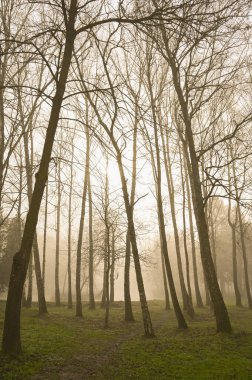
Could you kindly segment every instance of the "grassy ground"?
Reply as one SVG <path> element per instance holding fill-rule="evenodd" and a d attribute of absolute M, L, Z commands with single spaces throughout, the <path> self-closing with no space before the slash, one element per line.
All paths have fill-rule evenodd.
<path fill-rule="evenodd" d="M 52 380 L 65 379 L 69 380 L 92 379 L 152 379 L 186 379 L 197 380 L 252 379 L 252 312 L 246 309 L 229 308 L 234 333 L 230 335 L 216 334 L 214 319 L 209 310 L 197 310 L 197 315 L 194 321 L 189 321 L 190 328 L 186 332 L 177 331 L 176 322 L 172 311 L 163 311 L 163 302 L 151 301 L 150 308 L 157 337 L 153 339 L 144 339 L 143 334 L 139 304 L 134 303 L 134 311 L 137 322 L 129 324 L 123 323 L 123 304 L 118 303 L 111 310 L 110 329 L 103 329 L 104 311 L 98 308 L 94 312 L 84 308 L 84 320 L 74 317 L 74 312 L 64 307 L 59 308 L 49 307 L 49 315 L 43 318 L 38 318 L 36 309 L 24 310 L 22 314 L 22 332 L 23 354 L 13 359 L 0 353 L 0 380 L 20 380 L 25 379 L 44 380 L 48 379 Z M 2 330 L 4 304 L 0 304 L 0 326 Z"/>

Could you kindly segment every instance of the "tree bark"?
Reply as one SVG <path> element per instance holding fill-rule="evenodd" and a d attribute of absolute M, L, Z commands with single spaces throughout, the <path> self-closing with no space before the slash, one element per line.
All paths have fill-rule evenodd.
<path fill-rule="evenodd" d="M 165 268 L 164 260 L 162 252 L 161 253 L 161 258 L 162 272 L 164 285 L 165 301 L 165 310 L 169 310 L 171 309 L 170 304 L 169 293 L 168 289 L 167 278 Z"/>
<path fill-rule="evenodd" d="M 194 283 L 196 302 L 197 307 L 201 307 L 200 308 L 204 307 L 200 291 L 198 277 L 198 272 L 196 254 L 195 238 L 193 222 L 193 218 L 191 200 L 191 195 L 188 177 L 188 173 L 186 165 L 186 161 L 185 154 L 186 154 L 185 149 L 187 149 L 187 147 L 183 147 L 183 162 L 185 173 L 185 180 L 187 196 L 188 208 L 189 224 L 190 228 L 191 248 L 192 257 L 193 271 L 194 279 Z"/>
<path fill-rule="evenodd" d="M 126 238 L 125 262 L 124 271 L 124 290 L 125 312 L 125 322 L 134 322 L 134 317 L 132 307 L 130 291 L 130 269 L 131 249 L 130 236 L 129 231 L 127 231 Z M 134 213 L 134 207 L 136 187 L 136 174 L 137 167 L 136 169 L 137 157 L 137 143 L 138 121 L 137 96 L 135 100 L 136 102 L 134 116 L 133 144 L 132 168 L 132 181 L 131 185 L 130 204 L 132 209 L 132 213 Z"/>
<path fill-rule="evenodd" d="M 44 224 L 43 243 L 43 255 L 42 268 L 42 272 L 43 286 L 45 290 L 45 275 L 46 257 L 46 253 L 47 235 L 47 227 L 48 209 L 48 182 L 47 180 L 46 187 L 45 206 L 45 213 Z"/>
<path fill-rule="evenodd" d="M 242 307 L 241 294 L 239 289 L 238 280 L 237 258 L 236 237 L 237 217 L 237 207 L 236 209 L 236 213 L 235 220 L 233 223 L 231 220 L 231 199 L 229 196 L 228 213 L 228 222 L 231 229 L 232 241 L 232 258 L 233 278 L 233 283 L 235 295 L 236 302 L 236 306 L 238 307 Z M 230 192 L 231 190 L 231 182 L 230 169 L 228 166 L 228 173 Z"/>
<path fill-rule="evenodd" d="M 58 123 L 62 103 L 73 50 L 75 37 L 74 24 L 77 11 L 77 0 L 71 0 L 67 27 L 65 44 L 60 75 L 56 88 L 56 92 L 53 99 L 51 112 L 48 126 L 40 165 L 36 177 L 35 185 L 27 216 L 22 240 L 20 250 L 14 255 L 5 312 L 2 347 L 3 351 L 7 353 L 19 353 L 21 350 L 20 327 L 20 317 L 22 294 L 35 232 L 42 198 L 48 175 L 48 171 L 54 138 Z"/>
<path fill-rule="evenodd" d="M 181 176 L 182 196 L 182 209 L 183 229 L 183 240 L 185 257 L 186 265 L 186 273 L 188 290 L 188 294 L 190 298 L 190 299 L 192 303 L 192 295 L 190 277 L 190 270 L 189 257 L 187 243 L 187 236 L 186 215 L 186 202 L 185 183 L 183 169 L 183 162 L 180 147 L 179 148 L 179 154 L 181 165 L 180 164 Z"/>
<path fill-rule="evenodd" d="M 92 195 L 92 191 L 90 174 L 90 170 L 89 169 L 88 176 L 88 189 L 89 209 L 89 309 L 95 309 L 96 305 L 95 306 L 94 287 L 94 257 L 93 236 L 93 212 Z"/>
<path fill-rule="evenodd" d="M 25 125 L 22 106 L 21 99 L 20 88 L 18 91 L 18 101 L 21 118 L 24 145 L 25 159 L 26 174 L 27 182 L 27 191 L 29 206 L 31 203 L 32 197 L 33 183 L 32 179 L 33 159 L 33 148 L 32 131 L 30 127 L 27 132 L 25 129 Z M 35 272 L 37 285 L 38 296 L 39 314 L 47 314 L 47 308 L 45 298 L 43 282 L 41 271 L 38 242 L 36 230 L 35 230 L 33 242 L 33 248 Z M 32 299 L 32 257 L 31 260 L 29 274 L 29 284 L 27 302 L 27 307 L 31 307 Z M 30 133 L 31 143 L 31 154 L 29 154 L 29 144 L 28 133 Z"/>
<path fill-rule="evenodd" d="M 185 284 L 183 271 L 181 255 L 179 237 L 176 218 L 175 202 L 174 197 L 174 189 L 172 173 L 169 148 L 168 131 L 166 131 L 166 141 L 164 141 L 163 131 L 161 129 L 161 134 L 163 145 L 163 149 L 165 168 L 166 175 L 169 195 L 170 199 L 170 203 L 172 219 L 174 235 L 175 244 L 177 259 L 178 270 L 180 283 L 183 302 L 183 306 L 186 311 L 191 318 L 194 318 L 195 313 L 193 307 L 192 302 L 187 292 Z"/>
<path fill-rule="evenodd" d="M 111 261 L 110 280 L 110 295 L 109 299 L 111 304 L 113 304 L 115 300 L 114 299 L 114 292 L 115 274 L 115 230 L 113 227 L 112 231 L 111 248 Z"/>
<path fill-rule="evenodd" d="M 76 317 L 83 317 L 82 309 L 81 290 L 81 265 L 82 247 L 84 227 L 85 214 L 86 210 L 86 202 L 88 182 L 88 177 L 90 161 L 90 144 L 89 133 L 86 133 L 86 145 L 85 166 L 85 170 L 83 188 L 82 201 L 80 221 L 79 226 L 79 230 L 77 248 L 76 271 Z"/>
<path fill-rule="evenodd" d="M 122 161 L 121 154 L 115 141 L 112 140 L 117 152 L 117 161 L 121 180 L 124 202 L 127 216 L 128 224 L 128 230 L 130 238 L 135 267 L 136 276 L 139 294 L 143 320 L 145 336 L 150 337 L 154 336 L 154 332 L 146 298 L 143 280 L 142 275 L 140 262 L 136 239 L 135 228 L 133 218 L 133 214 L 131 205 L 129 200 L 129 196 L 127 188 L 127 183 L 124 172 Z"/>
<path fill-rule="evenodd" d="M 240 235 L 241 245 L 242 256 L 243 260 L 244 276 L 244 280 L 247 298 L 248 304 L 249 309 L 252 309 L 252 299 L 250 290 L 249 277 L 248 271 L 247 254 L 246 246 L 245 242 L 244 229 L 241 210 L 240 203 L 240 196 L 238 192 L 238 187 L 236 174 L 234 156 L 233 157 L 232 147 L 231 149 L 232 167 L 234 182 L 235 193 L 236 199 L 237 208 L 236 208 L 238 219 Z"/>
<path fill-rule="evenodd" d="M 60 245 L 60 232 L 61 210 L 61 170 L 60 159 L 58 159 L 56 170 L 58 174 L 55 179 L 56 179 L 57 187 L 57 199 L 56 220 L 56 240 L 55 261 L 55 303 L 56 307 L 62 306 L 61 305 L 60 294 L 59 273 L 59 267 Z M 61 147 L 60 149 L 60 158 L 61 156 Z"/>

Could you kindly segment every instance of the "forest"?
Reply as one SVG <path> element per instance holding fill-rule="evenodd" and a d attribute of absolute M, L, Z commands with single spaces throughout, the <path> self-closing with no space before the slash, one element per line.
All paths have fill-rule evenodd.
<path fill-rule="evenodd" d="M 252 0 L 0 0 L 0 323 L 1 329 L 0 380 L 45 379 L 192 379 L 252 379 L 252 151 L 251 144 L 252 122 Z"/>

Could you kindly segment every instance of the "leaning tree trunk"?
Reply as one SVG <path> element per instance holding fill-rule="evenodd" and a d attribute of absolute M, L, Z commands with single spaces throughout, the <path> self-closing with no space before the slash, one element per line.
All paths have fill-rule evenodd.
<path fill-rule="evenodd" d="M 56 92 L 53 99 L 51 112 L 45 140 L 41 161 L 36 177 L 35 185 L 27 216 L 22 240 L 20 250 L 14 255 L 12 268 L 11 272 L 5 312 L 2 347 L 3 351 L 7 353 L 19 353 L 21 350 L 20 327 L 20 317 L 22 294 L 28 266 L 35 232 L 42 198 L 48 175 L 48 171 L 55 134 L 57 127 L 62 103 L 74 45 L 75 35 L 74 26 L 77 9 L 77 0 L 72 0 L 70 5 L 69 16 L 66 33 L 65 47 L 62 62 L 61 70 L 56 88 Z"/>

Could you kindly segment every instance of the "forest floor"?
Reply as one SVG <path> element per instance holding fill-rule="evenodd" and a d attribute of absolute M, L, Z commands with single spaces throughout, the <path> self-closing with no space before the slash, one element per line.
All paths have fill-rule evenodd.
<path fill-rule="evenodd" d="M 56 308 L 49 305 L 49 315 L 42 318 L 38 317 L 36 308 L 22 311 L 22 337 L 23 353 L 17 357 L 11 358 L 0 353 L 0 380 L 44 380 L 125 379 L 148 380 L 166 379 L 217 380 L 238 379 L 243 380 L 252 379 L 252 311 L 245 308 L 228 307 L 234 330 L 232 334 L 217 334 L 215 328 L 214 317 L 208 309 L 197 309 L 195 320 L 188 320 L 189 327 L 188 331 L 179 331 L 176 327 L 176 321 L 173 311 L 164 311 L 162 301 L 149 301 L 150 309 L 155 329 L 156 337 L 151 339 L 144 338 L 139 302 L 134 303 L 134 314 L 137 322 L 131 323 L 124 323 L 123 318 L 124 312 L 123 303 L 117 302 L 111 309 L 110 328 L 104 329 L 104 311 L 98 307 L 94 312 L 84 306 L 84 319 L 74 317 L 74 310 L 69 310 L 64 306 Z M 4 311 L 4 303 L 0 303 L 0 327 L 2 331 Z"/>

